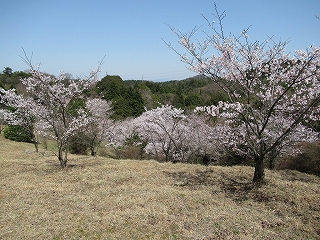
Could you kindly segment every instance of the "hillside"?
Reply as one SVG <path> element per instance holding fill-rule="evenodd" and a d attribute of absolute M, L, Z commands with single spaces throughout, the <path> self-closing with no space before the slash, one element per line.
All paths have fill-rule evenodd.
<path fill-rule="evenodd" d="M 116 160 L 105 158 L 70 155 L 69 167 L 61 169 L 55 156 L 41 149 L 39 154 L 34 153 L 32 144 L 12 142 L 0 136 L 0 213 L 0 239 L 274 239 L 320 239 L 320 181 L 319 177 L 292 171 L 266 171 L 267 185 L 259 189 L 251 187 L 253 168 L 244 166 L 228 167 L 164 163 L 154 161 Z"/>
<path fill-rule="evenodd" d="M 125 85 L 128 87 L 139 89 L 142 96 L 148 109 L 152 108 L 160 104 L 165 104 L 172 105 L 179 108 L 188 109 L 192 109 L 197 106 L 210 105 L 215 104 L 219 101 L 225 99 L 225 97 L 220 87 L 211 79 L 200 75 L 182 80 L 175 80 L 164 82 L 157 82 L 133 80 L 128 80 L 124 81 Z"/>

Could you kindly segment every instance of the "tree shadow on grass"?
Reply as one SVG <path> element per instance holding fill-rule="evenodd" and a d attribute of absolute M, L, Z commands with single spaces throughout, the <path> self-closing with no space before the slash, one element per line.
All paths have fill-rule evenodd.
<path fill-rule="evenodd" d="M 179 186 L 186 186 L 189 188 L 195 189 L 199 187 L 200 186 L 206 186 L 216 184 L 217 182 L 216 180 L 212 178 L 212 174 L 214 171 L 210 169 L 203 171 L 196 171 L 195 173 L 183 172 L 168 172 L 164 171 L 163 173 L 167 176 L 174 179 L 175 183 L 174 185 Z"/>
<path fill-rule="evenodd" d="M 194 173 L 184 172 L 164 172 L 167 176 L 173 178 L 175 182 L 174 186 L 181 187 L 186 187 L 190 189 L 197 189 L 201 186 L 219 186 L 221 192 L 225 194 L 226 197 L 232 199 L 233 201 L 240 202 L 248 200 L 251 200 L 259 202 L 270 202 L 273 196 L 269 196 L 251 182 L 246 179 L 242 180 L 236 180 L 229 177 L 225 174 L 220 172 L 218 173 L 214 172 L 211 168 L 203 171 L 198 171 Z M 213 194 L 217 193 L 216 187 L 212 192 Z M 216 175 L 219 174 L 219 176 Z"/>

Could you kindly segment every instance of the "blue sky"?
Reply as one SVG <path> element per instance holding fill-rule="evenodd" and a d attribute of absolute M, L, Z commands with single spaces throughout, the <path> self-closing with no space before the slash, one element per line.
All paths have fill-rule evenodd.
<path fill-rule="evenodd" d="M 172 43 L 176 48 L 184 52 L 179 46 L 177 37 L 172 33 L 166 24 L 185 32 L 189 32 L 196 26 L 206 25 L 201 13 L 213 21 L 214 1 L 220 11 L 226 10 L 226 15 L 224 26 L 226 32 L 231 32 L 237 35 L 244 29 L 251 25 L 249 34 L 252 41 L 257 40 L 264 40 L 269 36 L 275 35 L 275 40 L 290 40 L 288 51 L 292 52 L 299 49 L 304 49 L 312 44 L 320 47 L 320 20 L 314 16 L 320 16 L 320 0 L 244 0 L 240 1 L 232 0 L 93 0 L 1 0 L 0 22 L 1 26 L 0 39 L 0 69 L 9 66 L 15 71 L 22 71 L 29 68 L 18 55 L 23 55 L 22 46 L 29 55 L 33 52 L 33 64 L 41 63 L 41 70 L 56 75 L 61 71 L 71 73 L 74 77 L 87 75 L 91 68 L 97 67 L 98 63 L 105 56 L 100 77 L 107 75 L 119 75 L 125 80 L 130 79 L 159 81 L 183 79 L 194 75 L 173 51 L 169 50 L 162 39 Z"/>

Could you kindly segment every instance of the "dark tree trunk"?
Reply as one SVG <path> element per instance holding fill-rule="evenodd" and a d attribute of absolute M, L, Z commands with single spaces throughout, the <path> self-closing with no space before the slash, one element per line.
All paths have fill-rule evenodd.
<path fill-rule="evenodd" d="M 34 144 L 36 152 L 37 154 L 38 152 L 38 143 L 35 139 L 34 142 Z"/>
<path fill-rule="evenodd" d="M 264 157 L 262 156 L 256 156 L 255 161 L 255 170 L 253 179 L 253 183 L 256 184 L 260 184 L 264 183 L 265 179 L 264 181 Z"/>
<path fill-rule="evenodd" d="M 90 144 L 90 148 L 91 156 L 96 156 L 95 147 L 95 140 L 96 136 L 95 135 Z"/>
<path fill-rule="evenodd" d="M 64 158 L 63 155 L 63 147 L 64 146 L 60 145 L 58 151 L 58 157 L 60 164 L 61 167 L 64 168 L 66 167 L 67 163 L 67 156 L 66 154 Z"/>
<path fill-rule="evenodd" d="M 280 152 L 280 150 L 276 147 L 275 147 L 270 151 L 269 156 L 269 168 L 272 170 L 274 170 L 276 166 L 276 160 Z"/>
<path fill-rule="evenodd" d="M 93 144 L 90 146 L 91 157 L 92 156 L 96 156 L 97 151 L 96 150 Z"/>
<path fill-rule="evenodd" d="M 36 152 L 37 154 L 38 152 L 38 145 L 39 143 L 35 135 L 35 134 L 32 133 L 34 132 L 31 132 L 32 136 L 32 140 L 34 144 Z"/>
<path fill-rule="evenodd" d="M 63 168 L 65 168 L 67 164 L 67 160 L 65 159 L 59 159 L 60 163 L 60 166 Z"/>
<path fill-rule="evenodd" d="M 269 163 L 269 167 L 272 171 L 273 170 L 275 169 L 275 159 L 273 158 L 271 158 Z"/>

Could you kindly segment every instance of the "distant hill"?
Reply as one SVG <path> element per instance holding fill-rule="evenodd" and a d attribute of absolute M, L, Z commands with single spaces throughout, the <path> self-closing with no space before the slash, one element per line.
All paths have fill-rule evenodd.
<path fill-rule="evenodd" d="M 126 86 L 129 87 L 138 88 L 142 96 L 146 103 L 147 108 L 151 108 L 163 104 L 169 104 L 179 108 L 188 109 L 194 108 L 196 106 L 217 104 L 216 103 L 221 100 L 224 100 L 226 97 L 223 92 L 217 84 L 211 79 L 202 75 L 198 75 L 193 77 L 182 80 L 175 80 L 163 82 L 155 82 L 143 80 L 128 80 L 124 81 Z"/>

